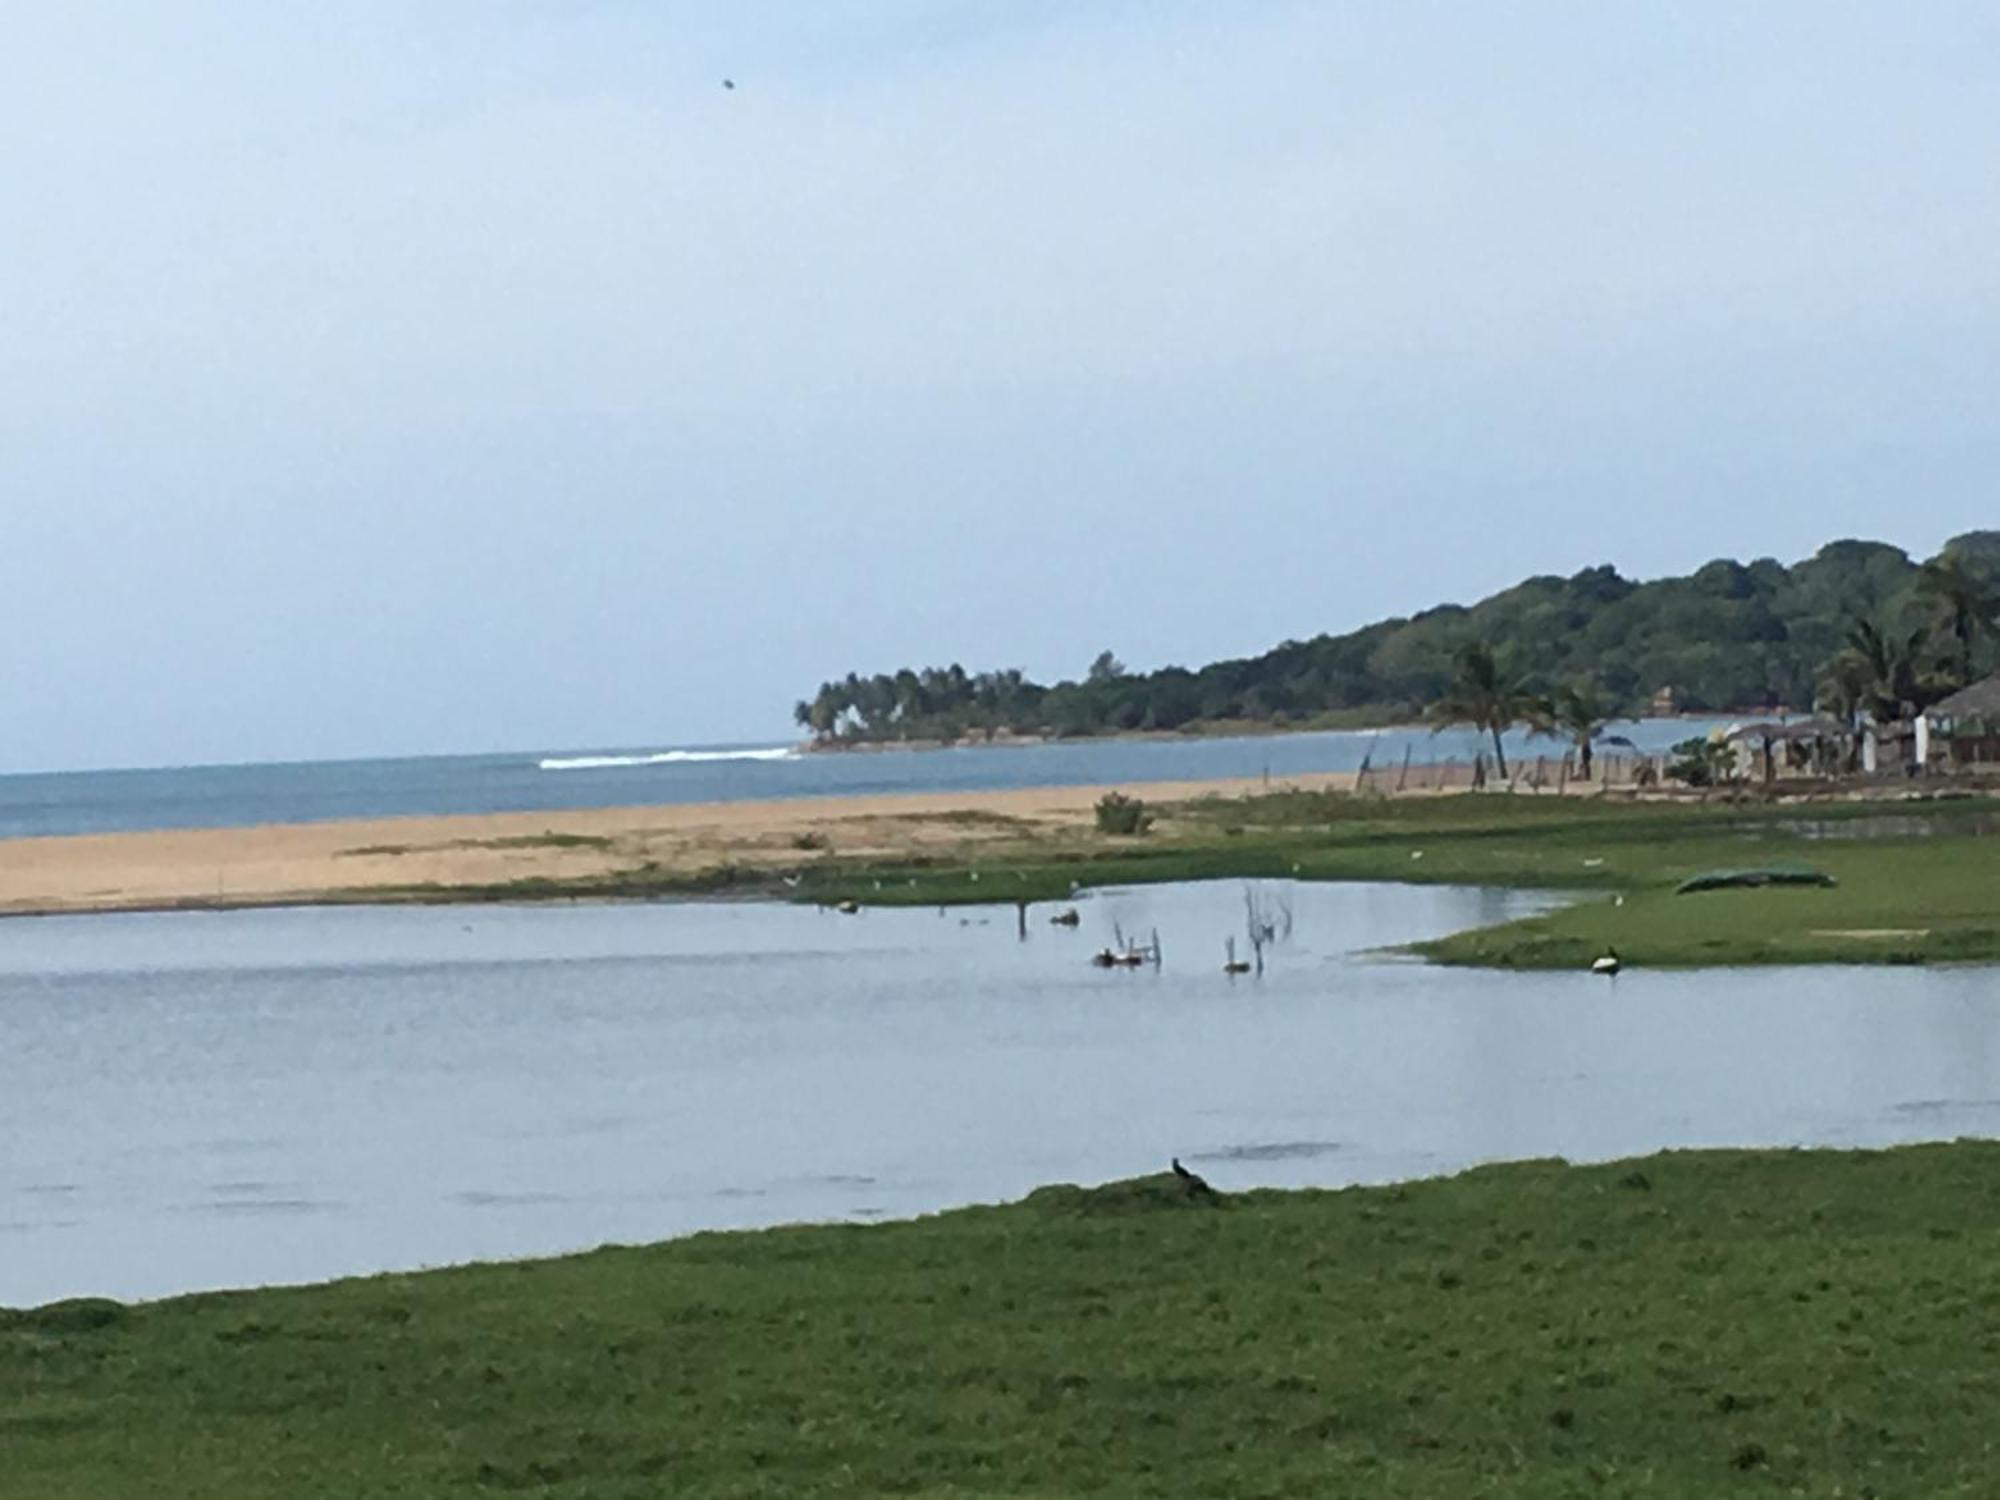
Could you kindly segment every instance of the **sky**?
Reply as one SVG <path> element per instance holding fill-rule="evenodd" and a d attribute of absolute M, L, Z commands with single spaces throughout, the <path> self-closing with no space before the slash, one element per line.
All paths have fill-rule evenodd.
<path fill-rule="evenodd" d="M 1205 662 L 1607 561 L 1634 578 L 1681 572 L 1715 556 L 1801 558 L 1838 536 L 1878 537 L 1925 556 L 1952 534 L 1998 523 L 2000 347 L 2000 12 L 1985 4 L 1267 3 L 819 0 L 749 5 L 654 0 L 353 0 L 313 7 L 224 0 L 0 0 L 0 770 L 785 739 L 792 705 L 828 676 L 950 661 L 1074 677 L 1105 647 L 1135 668 Z"/>

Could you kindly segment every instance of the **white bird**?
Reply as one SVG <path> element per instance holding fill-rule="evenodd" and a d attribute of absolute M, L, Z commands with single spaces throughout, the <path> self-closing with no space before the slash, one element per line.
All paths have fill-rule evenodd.
<path fill-rule="evenodd" d="M 1607 947 L 1605 953 L 1594 961 L 1591 967 L 1591 972 L 1607 976 L 1615 976 L 1622 967 L 1621 961 L 1614 948 Z"/>

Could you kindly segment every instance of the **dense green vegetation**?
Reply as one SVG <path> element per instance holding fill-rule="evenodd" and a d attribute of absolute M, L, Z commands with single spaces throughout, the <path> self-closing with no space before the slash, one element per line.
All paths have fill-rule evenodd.
<path fill-rule="evenodd" d="M 40 1500 L 236 1500 L 541 1495 L 561 1500 L 814 1495 L 1522 1497 L 1991 1494 L 2000 1312 L 2000 1145 L 1966 1143 L 1871 1153 L 1700 1152 L 1584 1168 L 1536 1161 L 1399 1187 L 1191 1198 L 1168 1176 L 1092 1189 L 1046 1188 L 1020 1203 L 889 1225 L 726 1234 L 560 1259 L 122 1306 L 78 1302 L 0 1316 L 0 1494 Z"/>
<path fill-rule="evenodd" d="M 1015 670 L 969 673 L 957 665 L 831 680 L 795 709 L 798 722 L 827 743 L 954 739 L 995 733 L 1057 735 L 1319 722 L 1330 715 L 1381 722 L 1420 715 L 1453 690 L 1467 646 L 1484 645 L 1523 691 L 1556 700 L 1567 687 L 1599 694 L 1609 709 L 1636 712 L 1667 688 L 1682 708 L 1730 710 L 1820 702 L 1841 713 L 1923 699 L 1928 686 L 1959 685 L 2000 664 L 1993 619 L 2000 574 L 2000 531 L 1960 536 L 1924 565 L 1881 542 L 1838 541 L 1790 568 L 1772 560 L 1712 562 L 1688 576 L 1634 583 L 1605 565 L 1567 577 L 1536 577 L 1469 607 L 1447 605 L 1343 634 L 1284 644 L 1256 658 L 1129 673 L 1106 651 L 1080 679 L 1044 686 Z"/>

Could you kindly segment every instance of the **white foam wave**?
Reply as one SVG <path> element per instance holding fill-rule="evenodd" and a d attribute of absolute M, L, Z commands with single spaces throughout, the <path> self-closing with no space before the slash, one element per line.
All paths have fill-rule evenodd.
<path fill-rule="evenodd" d="M 617 755 L 546 758 L 539 761 L 538 768 L 545 771 L 608 769 L 676 764 L 739 761 L 783 761 L 797 758 L 797 751 L 787 747 L 731 750 L 674 750 L 642 755 Z"/>

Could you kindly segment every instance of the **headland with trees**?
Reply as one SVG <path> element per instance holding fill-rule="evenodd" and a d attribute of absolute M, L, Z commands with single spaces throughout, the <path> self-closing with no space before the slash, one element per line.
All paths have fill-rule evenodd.
<path fill-rule="evenodd" d="M 2000 530 L 1959 535 L 1926 561 L 1882 542 L 1841 539 L 1789 568 L 1773 559 L 1713 561 L 1689 575 L 1636 582 L 1604 564 L 1567 577 L 1537 576 L 1470 606 L 1447 604 L 1345 633 L 1286 642 L 1256 657 L 1134 673 L 1105 650 L 1078 679 L 1041 684 L 1012 668 L 971 672 L 957 664 L 830 679 L 794 708 L 796 720 L 822 748 L 976 740 L 1374 725 L 1444 717 L 1483 723 L 1481 706 L 1515 722 L 1543 722 L 1556 731 L 1668 704 L 1681 711 L 1763 713 L 1783 709 L 1888 718 L 1946 695 L 2000 667 Z"/>

